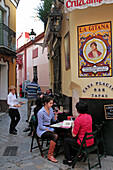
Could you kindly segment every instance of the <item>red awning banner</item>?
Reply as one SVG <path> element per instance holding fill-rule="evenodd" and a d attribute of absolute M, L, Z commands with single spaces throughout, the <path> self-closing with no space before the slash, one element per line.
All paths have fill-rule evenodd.
<path fill-rule="evenodd" d="M 64 9 L 65 13 L 71 12 L 72 11 L 76 9 L 82 9 L 86 8 L 90 6 L 94 6 L 92 7 L 97 6 L 99 6 L 103 4 L 108 4 L 113 3 L 113 0 L 64 0 Z"/>
<path fill-rule="evenodd" d="M 21 54 L 22 55 L 18 55 L 16 61 L 17 64 L 22 65 L 23 63 L 23 55 Z"/>

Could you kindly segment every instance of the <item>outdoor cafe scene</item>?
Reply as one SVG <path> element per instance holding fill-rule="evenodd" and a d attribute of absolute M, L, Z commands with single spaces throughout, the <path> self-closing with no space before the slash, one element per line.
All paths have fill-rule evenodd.
<path fill-rule="evenodd" d="M 53 96 L 51 92 L 44 94 L 40 93 L 36 100 L 36 104 L 31 106 L 31 112 L 28 120 L 29 126 L 23 130 L 25 132 L 30 131 L 29 136 L 31 136 L 31 146 L 30 151 L 33 153 L 34 149 L 38 148 L 40 153 L 40 156 L 45 157 L 50 161 L 54 163 L 58 163 L 57 157 L 61 154 L 64 155 L 64 159 L 62 161 L 63 164 L 67 165 L 72 168 L 76 167 L 76 163 L 79 161 L 84 162 L 88 161 L 88 169 L 91 169 L 97 167 L 101 168 L 101 162 L 100 158 L 103 156 L 107 157 L 106 156 L 106 150 L 103 137 L 103 133 L 102 133 L 105 122 L 101 122 L 101 124 L 97 125 L 93 125 L 92 118 L 87 112 L 88 108 L 88 104 L 85 103 L 80 101 L 75 104 L 75 107 L 77 111 L 78 115 L 77 117 L 73 116 L 71 113 L 67 113 L 60 110 L 60 106 L 55 96 Z M 94 152 L 95 158 L 92 165 L 90 161 L 90 154 L 93 154 Z"/>

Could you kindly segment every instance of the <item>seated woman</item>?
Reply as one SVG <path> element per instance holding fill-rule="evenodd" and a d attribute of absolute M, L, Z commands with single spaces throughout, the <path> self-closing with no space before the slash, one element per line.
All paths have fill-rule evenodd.
<path fill-rule="evenodd" d="M 50 127 L 51 120 L 55 122 L 57 119 L 57 113 L 59 112 L 56 112 L 54 113 L 52 108 L 51 108 L 53 104 L 53 98 L 51 97 L 46 97 L 44 101 L 44 106 L 41 108 L 37 114 L 38 122 L 37 131 L 37 135 L 42 138 L 44 139 L 48 139 L 51 140 L 50 143 L 50 145 L 47 158 L 49 158 L 47 159 L 55 163 L 59 162 L 54 158 L 54 156 L 53 155 L 56 144 L 56 143 L 58 136 L 55 132 L 54 134 L 54 129 Z"/>
<path fill-rule="evenodd" d="M 74 123 L 74 127 L 72 129 L 72 138 L 66 138 L 65 141 L 65 158 L 67 159 L 63 160 L 63 163 L 68 165 L 70 166 L 72 165 L 71 154 L 71 147 L 74 146 L 79 148 L 79 146 L 80 146 L 86 132 L 92 132 L 92 119 L 91 115 L 90 115 L 86 113 L 88 108 L 88 105 L 86 103 L 82 102 L 78 102 L 76 105 L 77 113 L 78 111 L 79 115 L 75 120 Z M 94 141 L 92 140 L 94 139 L 89 139 L 86 144 L 88 146 L 92 145 Z"/>

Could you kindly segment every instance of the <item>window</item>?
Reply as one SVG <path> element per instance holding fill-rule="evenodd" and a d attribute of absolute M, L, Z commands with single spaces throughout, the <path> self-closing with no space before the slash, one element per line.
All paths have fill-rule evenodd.
<path fill-rule="evenodd" d="M 38 57 L 38 48 L 37 48 L 33 50 L 33 53 L 32 58 L 34 58 Z"/>
<path fill-rule="evenodd" d="M 3 43 L 3 21 L 4 23 L 3 16 L 3 12 L 4 11 L 0 10 L 0 45 L 4 44 Z"/>
<path fill-rule="evenodd" d="M 65 57 L 65 61 L 66 69 L 67 71 L 70 67 L 70 41 L 69 32 L 65 35 L 64 39 L 64 43 Z"/>
<path fill-rule="evenodd" d="M 37 79 L 37 66 L 34 66 L 33 69 L 33 75 L 34 77 L 33 78 Z"/>
<path fill-rule="evenodd" d="M 0 11 L 0 23 L 4 23 L 3 15 L 3 11 L 1 9 Z"/>

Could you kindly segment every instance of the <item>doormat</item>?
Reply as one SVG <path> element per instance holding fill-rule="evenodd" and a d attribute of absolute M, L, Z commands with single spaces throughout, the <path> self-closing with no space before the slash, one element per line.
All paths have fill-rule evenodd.
<path fill-rule="evenodd" d="M 17 146 L 10 146 L 6 147 L 5 152 L 4 150 L 3 156 L 16 156 L 18 148 Z"/>

